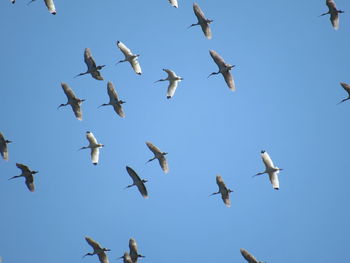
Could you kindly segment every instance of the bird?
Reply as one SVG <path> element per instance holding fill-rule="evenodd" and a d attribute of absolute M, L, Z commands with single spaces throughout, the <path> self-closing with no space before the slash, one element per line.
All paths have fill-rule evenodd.
<path fill-rule="evenodd" d="M 86 133 L 86 138 L 88 139 L 89 143 L 89 145 L 85 147 L 82 147 L 78 150 L 90 148 L 91 150 L 91 159 L 93 164 L 96 165 L 98 164 L 99 158 L 99 148 L 104 147 L 104 145 L 103 144 L 99 144 L 94 136 L 92 132 L 88 131 Z"/>
<path fill-rule="evenodd" d="M 34 184 L 34 179 L 33 175 L 39 172 L 37 171 L 33 171 L 28 168 L 28 166 L 18 163 L 16 163 L 16 166 L 22 171 L 21 175 L 11 177 L 9 180 L 16 178 L 23 177 L 25 177 L 25 183 L 30 192 L 34 192 L 35 189 Z"/>
<path fill-rule="evenodd" d="M 234 191 L 227 188 L 221 176 L 219 175 L 217 175 L 216 178 L 216 182 L 219 188 L 219 191 L 212 194 L 209 196 L 215 195 L 220 193 L 223 201 L 227 207 L 229 207 L 231 206 L 231 202 L 229 198 L 229 194 Z"/>
<path fill-rule="evenodd" d="M 340 10 L 337 9 L 336 6 L 335 2 L 332 0 L 326 0 L 326 4 L 329 10 L 329 11 L 320 15 L 320 16 L 324 16 L 325 15 L 330 14 L 330 20 L 334 29 L 337 30 L 339 29 L 339 13 L 344 13 L 344 11 Z"/>
<path fill-rule="evenodd" d="M 153 158 L 148 160 L 147 163 L 153 161 L 153 160 L 158 159 L 160 165 L 162 169 L 165 173 L 168 173 L 169 171 L 167 160 L 166 161 L 165 155 L 169 154 L 167 152 L 163 152 L 157 147 L 150 142 L 146 142 L 146 144 L 151 151 L 153 152 L 154 156 Z"/>
<path fill-rule="evenodd" d="M 53 0 L 44 0 L 46 6 L 51 14 L 56 15 L 56 11 L 55 7 L 54 2 Z M 35 1 L 37 0 L 31 0 L 28 4 L 28 5 Z M 15 3 L 15 0 L 12 0 L 12 3 Z"/>
<path fill-rule="evenodd" d="M 279 182 L 278 175 L 279 171 L 284 170 L 275 166 L 274 165 L 268 153 L 264 150 L 261 151 L 261 156 L 266 168 L 264 172 L 260 172 L 253 176 L 253 177 L 267 173 L 269 176 L 270 181 L 274 189 L 279 190 Z"/>
<path fill-rule="evenodd" d="M 246 250 L 241 248 L 240 251 L 243 257 L 250 263 L 262 263 L 264 262 L 259 261 L 251 254 Z"/>
<path fill-rule="evenodd" d="M 72 89 L 65 83 L 61 83 L 62 88 L 67 97 L 68 100 L 66 104 L 61 104 L 57 107 L 59 108 L 64 106 L 71 105 L 73 111 L 75 115 L 78 120 L 82 120 L 82 112 L 80 106 L 85 99 L 81 99 L 77 98 Z"/>
<path fill-rule="evenodd" d="M 124 60 L 120 60 L 117 64 L 128 61 L 130 63 L 136 74 L 141 75 L 142 73 L 140 65 L 137 59 L 140 55 L 136 54 L 133 54 L 129 48 L 124 44 L 120 41 L 117 41 L 117 45 L 122 52 L 124 54 L 125 58 Z"/>
<path fill-rule="evenodd" d="M 86 48 L 84 52 L 84 60 L 87 66 L 87 71 L 83 73 L 81 73 L 75 76 L 76 77 L 81 76 L 87 74 L 91 74 L 92 77 L 98 80 L 104 80 L 99 71 L 100 70 L 104 67 L 105 67 L 105 65 L 97 66 L 92 56 L 91 52 L 89 48 Z"/>
<path fill-rule="evenodd" d="M 207 39 L 211 39 L 212 37 L 211 29 L 210 28 L 209 24 L 213 22 L 213 20 L 207 19 L 204 14 L 203 12 L 197 3 L 193 3 L 193 9 L 198 21 L 196 24 L 193 24 L 189 26 L 189 28 L 194 26 L 199 25 L 201 26 L 203 32 Z"/>
<path fill-rule="evenodd" d="M 91 238 L 86 236 L 85 235 L 85 239 L 90 246 L 94 249 L 93 253 L 88 253 L 83 256 L 83 258 L 88 255 L 91 256 L 97 254 L 101 263 L 109 263 L 108 257 L 107 256 L 105 252 L 110 251 L 110 249 L 106 248 L 102 248 L 100 244 Z"/>
<path fill-rule="evenodd" d="M 0 131 L 0 152 L 3 159 L 7 161 L 8 159 L 8 152 L 7 145 L 8 143 L 12 143 L 12 141 L 5 139 L 2 133 Z"/>
<path fill-rule="evenodd" d="M 15 0 L 11 0 L 11 3 L 14 4 L 15 2 Z"/>
<path fill-rule="evenodd" d="M 144 258 L 145 256 L 138 254 L 138 250 L 136 240 L 134 238 L 130 238 L 129 241 L 129 247 L 130 251 L 129 254 L 133 263 L 137 263 L 138 258 L 140 257 Z"/>
<path fill-rule="evenodd" d="M 346 83 L 342 82 L 340 82 L 340 84 L 348 94 L 348 97 L 342 100 L 337 104 L 339 104 L 343 102 L 345 102 L 345 101 L 350 99 L 350 85 Z"/>
<path fill-rule="evenodd" d="M 144 184 L 145 183 L 148 181 L 144 179 L 141 180 L 140 178 L 135 171 L 131 168 L 127 166 L 126 165 L 126 169 L 129 175 L 132 179 L 133 180 L 133 184 L 127 186 L 126 188 L 128 188 L 136 185 L 139 191 L 144 198 L 148 198 L 148 193 L 146 188 Z"/>
<path fill-rule="evenodd" d="M 110 100 L 109 103 L 103 104 L 98 107 L 112 105 L 115 111 L 120 117 L 124 118 L 125 116 L 125 114 L 122 108 L 122 104 L 126 103 L 124 102 L 126 101 L 119 100 L 118 96 L 115 90 L 113 83 L 109 81 L 107 84 L 107 92 L 109 96 Z"/>
<path fill-rule="evenodd" d="M 132 260 L 130 255 L 128 254 L 130 253 L 125 252 L 123 256 L 121 257 L 120 258 L 120 259 L 123 258 L 123 263 L 134 263 Z"/>
<path fill-rule="evenodd" d="M 219 71 L 218 72 L 214 72 L 209 75 L 208 78 L 213 75 L 215 75 L 221 73 L 223 76 L 230 90 L 235 91 L 235 84 L 232 76 L 230 72 L 230 70 L 236 65 L 231 65 L 226 63 L 220 55 L 215 51 L 213 50 L 209 50 L 210 54 L 214 61 L 217 65 L 219 67 Z"/>
<path fill-rule="evenodd" d="M 176 75 L 175 72 L 169 69 L 163 69 L 168 75 L 169 76 L 165 79 L 161 79 L 154 82 L 157 83 L 155 82 L 165 81 L 169 81 L 169 84 L 167 92 L 167 99 L 168 99 L 172 98 L 176 90 L 178 82 L 182 80 L 183 80 L 183 78 Z"/>
<path fill-rule="evenodd" d="M 178 1 L 176 0 L 168 0 L 171 5 L 176 8 L 178 8 Z"/>

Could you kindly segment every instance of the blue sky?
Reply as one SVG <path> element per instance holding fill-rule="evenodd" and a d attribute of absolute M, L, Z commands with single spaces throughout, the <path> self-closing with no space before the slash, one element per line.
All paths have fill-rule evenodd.
<path fill-rule="evenodd" d="M 344 261 L 350 238 L 348 138 L 350 101 L 336 105 L 346 94 L 338 82 L 349 82 L 350 1 L 336 0 L 337 7 L 346 11 L 340 17 L 340 30 L 334 31 L 328 17 L 317 17 L 328 10 L 323 1 L 280 1 L 197 1 L 205 15 L 214 21 L 211 25 L 213 40 L 207 40 L 199 27 L 186 28 L 196 21 L 191 2 L 179 0 L 179 9 L 172 8 L 167 0 L 145 1 L 55 1 L 57 16 L 50 15 L 42 0 L 27 6 L 27 1 L 18 0 L 13 6 L 8 0 L 0 3 L 2 90 L 0 108 L 1 132 L 14 143 L 9 145 L 9 162 L 0 160 L 0 196 L 1 218 L 0 255 L 4 262 L 99 262 L 97 257 L 80 258 L 92 250 L 83 238 L 86 234 L 111 250 L 108 254 L 112 263 L 128 249 L 128 239 L 133 236 L 138 243 L 139 252 L 146 256 L 141 262 L 211 262 L 215 261 L 245 262 L 238 249 L 245 248 L 263 262 L 327 262 Z M 232 70 L 237 90 L 231 93 L 221 76 L 206 77 L 218 68 L 209 55 L 210 48 L 216 51 L 229 63 L 237 66 Z M 266 150 L 276 165 L 284 169 L 280 174 L 280 191 L 273 190 L 266 175 L 252 178 L 255 173 L 265 170 L 260 155 L 260 150 Z M 69 106 L 56 110 L 57 106 L 66 101 L 60 82 L 66 82 L 83 100 L 83 121 L 76 120 Z M 77 78 L 73 76 L 86 70 L 82 54 L 88 46 L 97 64 L 107 64 L 101 72 L 106 80 L 98 81 L 87 75 Z M 111 80 L 124 103 L 125 119 L 118 117 L 111 107 L 96 108 L 107 101 L 106 82 Z M 115 44 L 118 39 L 138 54 L 143 73 L 138 77 L 127 63 L 115 65 L 124 56 Z M 100 152 L 100 162 L 96 167 L 91 164 L 89 150 L 76 151 L 87 143 L 85 132 L 90 130 L 105 147 Z M 16 161 L 40 172 L 35 177 L 36 192 L 29 193 L 22 178 L 8 181 L 10 177 L 20 174 Z M 145 144 L 149 140 L 167 153 L 170 171 L 166 176 L 156 162 L 144 163 L 153 156 Z M 166 76 L 163 68 L 171 69 L 184 78 L 172 99 L 166 100 L 167 82 L 153 83 Z M 150 199 L 143 199 L 136 188 L 122 189 L 132 182 L 125 169 L 127 164 L 146 180 Z M 219 196 L 207 197 L 218 189 L 214 178 L 218 173 L 222 176 L 227 186 L 233 190 L 231 208 L 226 208 Z"/>

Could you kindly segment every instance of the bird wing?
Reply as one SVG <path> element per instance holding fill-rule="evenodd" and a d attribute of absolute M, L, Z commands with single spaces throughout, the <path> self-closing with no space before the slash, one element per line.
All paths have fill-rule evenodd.
<path fill-rule="evenodd" d="M 117 41 L 117 45 L 122 52 L 125 56 L 131 56 L 133 55 L 131 51 L 126 45 L 119 41 Z"/>
<path fill-rule="evenodd" d="M 329 9 L 329 12 L 331 12 L 335 10 L 337 10 L 335 2 L 332 0 L 326 0 L 326 4 Z"/>
<path fill-rule="evenodd" d="M 330 20 L 334 29 L 337 30 L 339 29 L 339 15 L 337 11 L 336 12 L 332 12 L 330 16 Z"/>
<path fill-rule="evenodd" d="M 101 248 L 100 244 L 91 238 L 86 236 L 85 238 L 87 242 L 94 250 L 94 251 L 97 250 L 101 250 Z"/>
<path fill-rule="evenodd" d="M 98 255 L 100 263 L 109 263 L 108 257 L 107 256 L 105 252 L 103 251 L 99 253 L 98 254 Z"/>
<path fill-rule="evenodd" d="M 0 131 L 0 152 L 4 160 L 8 160 L 8 155 L 7 144 L 5 139 L 2 133 Z"/>
<path fill-rule="evenodd" d="M 97 147 L 95 148 L 91 148 L 91 159 L 93 164 L 96 165 L 98 164 L 99 158 L 99 148 Z"/>
<path fill-rule="evenodd" d="M 21 168 L 22 173 L 30 173 L 31 172 L 29 168 L 28 167 L 28 166 L 18 163 L 16 163 L 16 165 L 20 170 Z"/>
<path fill-rule="evenodd" d="M 178 81 L 176 81 L 172 80 L 174 81 L 169 81 L 169 85 L 167 91 L 167 97 L 168 99 L 173 97 L 174 94 L 176 90 Z"/>
<path fill-rule="evenodd" d="M 101 74 L 98 70 L 95 70 L 91 72 L 91 76 L 96 79 L 99 80 L 104 80 L 104 79 Z"/>
<path fill-rule="evenodd" d="M 88 140 L 90 144 L 98 144 L 98 143 L 92 132 L 88 131 L 87 133 L 86 131 L 86 137 Z"/>
<path fill-rule="evenodd" d="M 221 176 L 217 175 L 216 177 L 216 181 L 219 188 L 219 191 L 221 194 L 222 199 L 227 207 L 230 207 L 231 203 L 230 199 L 229 198 L 229 193 L 227 188 Z"/>
<path fill-rule="evenodd" d="M 146 188 L 143 182 L 141 180 L 137 185 L 137 187 L 139 191 L 144 198 L 148 198 L 148 193 Z"/>
<path fill-rule="evenodd" d="M 153 155 L 161 154 L 161 150 L 150 142 L 146 142 L 146 144 L 150 150 L 155 154 Z"/>
<path fill-rule="evenodd" d="M 233 77 L 229 70 L 227 70 L 224 74 L 223 72 L 223 76 L 225 80 L 225 81 L 228 86 L 230 90 L 235 91 L 235 85 Z"/>
<path fill-rule="evenodd" d="M 127 166 L 126 165 L 126 169 L 129 175 L 132 179 L 135 184 L 136 184 L 140 181 L 141 181 L 140 177 L 137 174 L 133 169 Z"/>
<path fill-rule="evenodd" d="M 35 189 L 34 184 L 34 178 L 32 174 L 28 174 L 30 175 L 26 175 L 25 178 L 25 183 L 27 187 L 30 190 L 28 191 L 34 192 Z"/>
<path fill-rule="evenodd" d="M 348 94 L 350 95 L 350 85 L 346 83 L 342 82 L 340 83 L 341 85 Z"/>
<path fill-rule="evenodd" d="M 261 155 L 263 161 L 265 165 L 266 169 L 274 168 L 274 165 L 270 157 L 266 151 L 263 151 L 263 153 Z"/>
<path fill-rule="evenodd" d="M 194 3 L 193 5 L 193 9 L 195 14 L 197 18 L 199 23 L 201 23 L 205 21 L 206 21 L 206 20 L 205 16 L 203 12 L 197 3 Z"/>
<path fill-rule="evenodd" d="M 118 101 L 119 99 L 114 87 L 113 83 L 109 81 L 107 84 L 107 90 L 110 100 L 111 103 L 115 102 L 113 101 Z"/>
<path fill-rule="evenodd" d="M 169 171 L 168 164 L 165 157 L 163 155 L 159 158 L 158 159 L 159 163 L 162 169 L 165 173 L 168 173 Z"/>
<path fill-rule="evenodd" d="M 200 24 L 203 32 L 207 38 L 207 39 L 211 39 L 212 37 L 212 33 L 209 25 L 206 21 L 205 23 L 202 23 Z"/>
<path fill-rule="evenodd" d="M 82 120 L 82 112 L 80 107 L 80 103 L 77 101 L 74 102 L 76 103 L 71 104 L 72 109 L 75 115 L 78 120 Z"/>
<path fill-rule="evenodd" d="M 208 51 L 210 52 L 210 54 L 214 61 L 216 63 L 219 68 L 223 66 L 225 63 L 224 59 L 215 51 L 213 50 Z"/>
<path fill-rule="evenodd" d="M 171 5 L 176 8 L 178 8 L 178 1 L 176 0 L 168 0 Z"/>
<path fill-rule="evenodd" d="M 117 104 L 113 105 L 114 107 L 115 112 L 121 117 L 124 118 L 125 116 L 125 114 L 121 105 L 118 100 Z"/>
<path fill-rule="evenodd" d="M 231 206 L 231 201 L 229 197 L 229 192 L 227 191 L 223 193 L 221 193 L 221 195 L 222 199 L 226 206 L 229 207 Z"/>
<path fill-rule="evenodd" d="M 258 263 L 257 259 L 246 250 L 241 248 L 240 251 L 243 257 L 250 263 Z"/>
<path fill-rule="evenodd" d="M 163 69 L 163 71 L 164 71 L 168 74 L 170 78 L 176 78 L 177 76 L 174 71 L 173 71 L 169 69 Z"/>
<path fill-rule="evenodd" d="M 130 254 L 129 252 L 130 256 L 132 254 L 136 254 L 136 255 L 138 254 L 137 249 L 137 244 L 135 240 L 136 239 L 130 238 L 129 240 L 129 244 Z"/>
<path fill-rule="evenodd" d="M 50 13 L 55 15 L 56 13 L 55 6 L 53 0 L 45 0 L 45 3 Z"/>
<path fill-rule="evenodd" d="M 77 98 L 72 89 L 65 83 L 61 83 L 62 88 L 65 94 L 66 95 L 68 100 L 71 99 L 77 99 Z"/>
<path fill-rule="evenodd" d="M 272 185 L 274 189 L 279 190 L 279 182 L 278 175 L 279 171 L 277 171 L 269 173 L 269 178 Z"/>
<path fill-rule="evenodd" d="M 86 48 L 84 52 L 84 60 L 88 68 L 88 71 L 91 72 L 95 70 L 96 66 L 96 64 L 92 56 L 91 52 L 89 48 Z"/>
<path fill-rule="evenodd" d="M 140 75 L 142 74 L 142 71 L 139 63 L 136 57 L 133 59 L 132 59 L 130 63 L 135 72 L 136 73 Z"/>

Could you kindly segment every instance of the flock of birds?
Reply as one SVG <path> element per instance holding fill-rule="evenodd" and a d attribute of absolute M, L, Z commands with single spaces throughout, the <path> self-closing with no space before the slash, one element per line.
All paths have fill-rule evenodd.
<path fill-rule="evenodd" d="M 235 65 L 228 64 L 224 60 L 215 50 L 209 50 L 210 55 L 218 67 L 218 71 L 211 73 L 208 77 L 221 73 L 230 91 L 235 91 L 235 85 L 233 77 L 230 71 Z M 261 157 L 266 169 L 253 176 L 267 174 L 274 189 L 279 190 L 279 183 L 278 174 L 282 169 L 275 166 L 267 151 L 261 151 Z M 81 106 L 85 100 L 77 97 L 72 89 L 65 83 L 61 83 L 62 88 L 67 98 L 67 103 L 58 105 L 58 108 L 70 105 L 76 118 L 81 121 L 83 117 Z M 87 67 L 87 71 L 79 74 L 76 77 L 89 74 L 96 80 L 104 80 L 100 72 L 106 65 L 101 65 L 97 66 L 92 56 L 90 49 L 86 48 L 84 52 L 84 60 Z M 126 101 L 120 100 L 112 82 L 108 81 L 107 86 L 107 93 L 109 97 L 109 102 L 101 105 L 100 107 L 109 105 L 113 107 L 116 114 L 122 118 L 126 117 L 122 105 Z M 141 75 L 142 71 L 138 59 L 139 55 L 132 52 L 124 43 L 118 40 L 116 44 L 123 54 L 125 58 L 116 63 L 129 62 L 132 68 L 137 75 Z M 193 3 L 193 9 L 194 13 L 197 18 L 197 23 L 190 25 L 190 27 L 199 25 L 207 39 L 212 39 L 212 33 L 209 25 L 214 21 L 206 18 L 198 3 Z M 97 165 L 99 161 L 100 150 L 104 145 L 99 143 L 92 132 L 87 131 L 86 135 L 89 145 L 78 149 L 90 149 L 91 153 L 91 160 L 93 165 Z M 126 165 L 126 170 L 133 182 L 125 188 L 136 186 L 143 198 L 148 198 L 148 193 L 145 184 L 148 181 L 140 178 L 135 170 Z M 168 163 L 166 159 L 167 152 L 164 152 L 150 142 L 146 142 L 146 145 L 154 155 L 147 163 L 157 159 L 161 168 L 164 173 L 169 173 Z M 169 69 L 163 69 L 167 74 L 167 78 L 157 80 L 156 82 L 169 81 L 167 92 L 167 99 L 173 98 L 178 84 L 183 78 L 178 76 L 175 72 Z M 32 170 L 27 166 L 16 162 L 16 166 L 21 170 L 21 174 L 10 178 L 9 180 L 21 177 L 25 177 L 25 183 L 29 191 L 34 192 L 35 188 L 33 175 L 39 172 Z M 88 244 L 93 248 L 93 252 L 85 254 L 84 257 L 87 256 L 97 255 L 101 263 L 109 263 L 106 252 L 111 250 L 103 247 L 90 237 L 85 237 Z M 224 204 L 229 208 L 231 204 L 230 195 L 233 191 L 226 186 L 222 177 L 218 174 L 215 179 L 218 186 L 218 191 L 211 194 L 212 195 L 220 194 Z M 320 15 L 323 16 L 329 14 L 332 26 L 336 31 L 339 27 L 339 14 L 345 12 L 336 8 L 336 3 L 332 0 L 325 0 L 329 11 Z M 139 257 L 145 256 L 138 254 L 136 240 L 132 238 L 129 241 L 129 252 L 125 252 L 120 258 L 126 263 L 136 263 Z M 9 160 L 8 145 L 12 141 L 5 139 L 4 135 L 0 131 L 0 152 L 3 160 Z M 250 263 L 262 263 L 245 249 L 240 249 L 242 256 Z M 56 10 L 53 0 L 44 0 L 46 6 L 51 14 L 56 15 Z M 348 94 L 348 97 L 340 101 L 338 104 L 350 99 L 350 85 L 341 81 L 341 85 Z M 178 8 L 178 0 L 168 0 L 173 7 Z M 15 0 L 10 1 L 15 4 Z M 35 2 L 33 0 L 28 3 Z"/>

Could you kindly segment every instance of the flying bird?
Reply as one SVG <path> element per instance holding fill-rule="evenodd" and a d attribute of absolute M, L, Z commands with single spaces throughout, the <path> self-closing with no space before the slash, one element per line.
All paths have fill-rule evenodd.
<path fill-rule="evenodd" d="M 133 263 L 137 263 L 138 258 L 141 257 L 145 257 L 145 256 L 138 254 L 138 250 L 136 240 L 134 238 L 130 238 L 129 241 L 129 247 L 130 251 L 129 254 L 131 258 L 132 262 Z"/>
<path fill-rule="evenodd" d="M 144 179 L 141 180 L 140 178 L 135 171 L 131 168 L 127 166 L 126 165 L 126 169 L 129 175 L 132 179 L 133 180 L 133 184 L 127 186 L 126 188 L 128 188 L 136 185 L 139 191 L 144 198 L 148 198 L 148 195 L 147 190 L 144 184 L 145 183 L 148 181 Z"/>
<path fill-rule="evenodd" d="M 178 8 L 178 1 L 176 0 L 168 0 L 171 5 L 176 8 Z"/>
<path fill-rule="evenodd" d="M 34 184 L 34 179 L 33 175 L 39 172 L 37 171 L 33 171 L 28 168 L 28 166 L 18 163 L 16 163 L 16 166 L 22 171 L 21 175 L 11 177 L 9 180 L 16 178 L 23 177 L 25 177 L 25 183 L 30 192 L 34 192 L 35 189 Z"/>
<path fill-rule="evenodd" d="M 91 52 L 89 48 L 86 48 L 84 52 L 84 60 L 87 66 L 87 71 L 83 73 L 81 73 L 75 76 L 76 77 L 81 76 L 87 74 L 91 74 L 92 77 L 98 80 L 103 80 L 103 77 L 102 77 L 100 72 L 98 71 L 101 70 L 104 66 L 105 68 L 105 65 L 97 66 L 92 56 Z"/>
<path fill-rule="evenodd" d="M 330 14 L 330 20 L 334 29 L 337 30 L 339 29 L 339 13 L 344 13 L 344 11 L 340 10 L 337 9 L 336 6 L 335 2 L 332 0 L 326 0 L 326 4 L 329 10 L 327 13 L 324 13 L 319 16 L 323 16 L 329 14 Z"/>
<path fill-rule="evenodd" d="M 110 100 L 109 103 L 103 104 L 99 107 L 105 106 L 112 105 L 115 111 L 120 117 L 124 118 L 125 116 L 125 114 L 122 108 L 122 104 L 126 102 L 125 101 L 119 100 L 117 93 L 115 90 L 113 83 L 109 81 L 107 84 L 107 92 L 109 96 Z"/>
<path fill-rule="evenodd" d="M 61 104 L 57 107 L 59 108 L 64 106 L 71 105 L 73 111 L 75 115 L 78 120 L 82 120 L 82 112 L 80 106 L 85 99 L 81 99 L 77 98 L 72 89 L 65 83 L 61 83 L 62 88 L 68 100 L 66 104 Z"/>
<path fill-rule="evenodd" d="M 146 144 L 151 151 L 153 152 L 154 156 L 153 158 L 148 160 L 147 163 L 152 161 L 156 159 L 158 159 L 158 161 L 162 169 L 165 173 L 168 173 L 169 171 L 168 165 L 166 160 L 165 155 L 169 153 L 165 152 L 163 152 L 157 147 L 150 142 L 146 142 Z"/>
<path fill-rule="evenodd" d="M 219 69 L 219 71 L 218 72 L 214 72 L 209 75 L 208 78 L 213 75 L 215 75 L 221 73 L 223 76 L 230 90 L 235 91 L 235 84 L 232 76 L 230 72 L 230 70 L 236 65 L 231 65 L 226 63 L 223 59 L 216 51 L 212 50 L 209 50 L 210 54 L 214 61 L 217 65 Z"/>
<path fill-rule="evenodd" d="M 175 72 L 169 69 L 163 69 L 168 75 L 169 76 L 165 79 L 161 79 L 157 81 L 154 82 L 157 83 L 155 82 L 165 81 L 169 81 L 169 84 L 167 92 L 167 99 L 168 99 L 172 98 L 175 92 L 179 81 L 183 80 L 184 79 L 180 77 L 175 74 Z"/>
<path fill-rule="evenodd" d="M 2 133 L 0 131 L 0 152 L 3 159 L 7 161 L 8 159 L 8 151 L 7 144 L 12 142 L 12 141 L 5 139 Z"/>
<path fill-rule="evenodd" d="M 250 263 L 264 263 L 259 261 L 255 258 L 255 257 L 246 250 L 241 248 L 240 251 L 243 257 Z"/>
<path fill-rule="evenodd" d="M 91 238 L 86 236 L 85 239 L 87 242 L 93 249 L 94 250 L 93 253 L 88 253 L 83 256 L 83 257 L 88 256 L 86 255 L 92 256 L 96 254 L 97 254 L 101 263 L 109 263 L 108 257 L 107 256 L 105 252 L 108 251 L 110 251 L 110 249 L 106 248 L 102 248 L 100 244 Z"/>
<path fill-rule="evenodd" d="M 133 54 L 130 49 L 125 46 L 126 45 L 119 41 L 117 41 L 117 45 L 122 52 L 124 54 L 125 58 L 124 60 L 120 60 L 117 64 L 128 61 L 130 63 L 136 74 L 141 75 L 142 73 L 140 65 L 137 59 L 140 56 L 137 54 Z"/>
<path fill-rule="evenodd" d="M 207 19 L 204 14 L 203 12 L 197 3 L 193 3 L 193 9 L 198 21 L 196 24 L 193 24 L 189 26 L 189 28 L 194 26 L 199 25 L 201 26 L 203 32 L 207 39 L 211 39 L 212 37 L 212 35 L 211 30 L 209 24 L 214 21 L 213 20 Z"/>
<path fill-rule="evenodd" d="M 229 196 L 230 193 L 233 192 L 233 191 L 227 188 L 221 176 L 219 175 L 217 175 L 216 178 L 216 182 L 219 188 L 219 191 L 212 194 L 209 196 L 215 195 L 220 193 L 223 201 L 227 207 L 229 207 L 231 206 L 231 202 Z"/>
<path fill-rule="evenodd" d="M 89 143 L 89 145 L 85 147 L 81 147 L 79 150 L 83 149 L 87 149 L 90 148 L 91 150 L 91 159 L 93 164 L 96 165 L 98 164 L 99 158 L 99 148 L 104 147 L 104 145 L 103 144 L 99 144 L 94 136 L 92 132 L 88 131 L 86 133 L 86 138 L 88 139 Z"/>
<path fill-rule="evenodd" d="M 11 3 L 14 4 L 15 2 L 15 0 L 11 0 Z"/>
<path fill-rule="evenodd" d="M 120 258 L 120 259 L 123 258 L 123 263 L 134 263 L 132 260 L 130 255 L 128 254 L 130 253 L 125 252 L 123 256 L 121 257 Z"/>
<path fill-rule="evenodd" d="M 45 4 L 47 8 L 51 14 L 56 15 L 56 11 L 55 6 L 53 0 L 44 0 Z M 37 0 L 31 0 L 28 4 L 28 5 L 35 1 Z M 15 3 L 15 0 L 12 0 L 12 3 Z"/>
<path fill-rule="evenodd" d="M 340 82 L 340 84 L 348 94 L 348 97 L 342 100 L 337 104 L 339 104 L 350 99 L 350 85 L 346 83 L 342 82 Z"/>
<path fill-rule="evenodd" d="M 269 176 L 270 181 L 274 189 L 279 190 L 279 183 L 278 174 L 280 170 L 284 170 L 275 166 L 274 165 L 270 157 L 266 151 L 262 150 L 261 152 L 261 156 L 266 168 L 264 172 L 257 173 L 257 174 L 253 176 L 261 175 L 267 173 Z"/>

